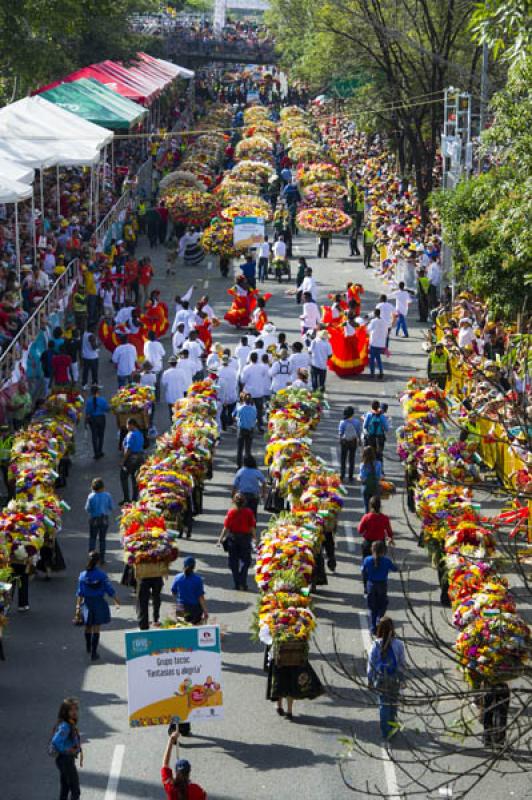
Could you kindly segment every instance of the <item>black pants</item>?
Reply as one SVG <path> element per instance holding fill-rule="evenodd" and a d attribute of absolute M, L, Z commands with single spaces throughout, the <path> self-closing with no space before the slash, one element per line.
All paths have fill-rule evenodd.
<path fill-rule="evenodd" d="M 264 404 L 264 397 L 256 397 L 258 398 L 253 398 L 253 402 L 255 406 L 257 413 L 257 424 L 259 431 L 263 428 Z"/>
<path fill-rule="evenodd" d="M 142 459 L 130 458 L 130 460 L 120 468 L 120 480 L 123 493 L 123 499 L 128 502 L 129 500 L 129 480 L 131 480 L 132 494 L 132 500 L 134 501 L 138 499 L 138 489 L 136 479 L 136 475 L 142 463 Z"/>
<path fill-rule="evenodd" d="M 158 235 L 158 230 L 157 226 L 153 225 L 148 225 L 148 236 L 150 247 L 151 249 L 157 245 Z"/>
<path fill-rule="evenodd" d="M 253 430 L 247 429 L 239 429 L 237 439 L 237 466 L 240 468 L 243 462 L 243 457 L 247 457 L 251 456 L 251 452 L 253 437 Z"/>
<path fill-rule="evenodd" d="M 429 299 L 428 295 L 424 293 L 418 287 L 418 302 L 419 320 L 423 322 L 427 321 L 429 310 Z"/>
<path fill-rule="evenodd" d="M 163 220 L 162 219 L 159 223 L 158 230 L 158 235 L 160 244 L 164 244 L 166 240 L 167 230 L 167 222 Z"/>
<path fill-rule="evenodd" d="M 319 258 L 323 257 L 326 258 L 328 257 L 329 248 L 330 244 L 330 239 L 327 237 L 320 237 L 319 240 L 317 256 Z"/>
<path fill-rule="evenodd" d="M 98 358 L 90 359 L 83 358 L 82 386 L 88 385 L 87 384 L 89 372 L 91 376 L 91 384 L 98 384 Z"/>
<path fill-rule="evenodd" d="M 326 376 L 327 370 L 311 366 L 311 376 L 312 386 L 313 390 L 323 389 L 325 388 Z"/>
<path fill-rule="evenodd" d="M 259 496 L 255 494 L 249 493 L 243 493 L 246 500 L 246 507 L 253 511 L 256 518 L 257 513 L 259 500 Z"/>
<path fill-rule="evenodd" d="M 371 266 L 371 260 L 373 249 L 373 243 L 363 244 L 364 255 L 363 253 L 363 262 L 365 267 L 368 268 Z"/>
<path fill-rule="evenodd" d="M 341 450 L 341 479 L 345 477 L 346 467 L 348 464 L 348 476 L 351 481 L 354 476 L 355 459 L 357 447 L 357 442 L 355 438 L 354 440 L 341 440 L 340 444 Z"/>
<path fill-rule="evenodd" d="M 74 755 L 70 754 L 60 754 L 56 759 L 56 765 L 60 774 L 60 793 L 59 800 L 78 800 L 80 796 L 79 778 Z"/>
<path fill-rule="evenodd" d="M 29 577 L 26 564 L 13 562 L 11 568 L 13 573 L 17 579 L 14 583 L 18 588 L 18 607 L 21 608 L 29 605 Z M 13 591 L 13 597 L 14 595 L 14 589 Z"/>
<path fill-rule="evenodd" d="M 105 415 L 98 415 L 100 416 L 91 417 L 89 424 L 91 431 L 93 449 L 95 457 L 103 454 L 103 447 L 106 423 L 106 419 Z"/>
<path fill-rule="evenodd" d="M 510 700 L 510 689 L 506 683 L 501 682 L 491 686 L 484 696 L 483 724 L 484 732 L 483 736 L 485 745 L 504 745 L 506 738 L 506 732 L 507 722 Z"/>
<path fill-rule="evenodd" d="M 228 542 L 229 547 L 228 554 L 228 561 L 233 577 L 235 587 L 247 587 L 247 580 L 248 572 L 251 562 L 251 550 L 252 536 L 244 534 L 234 534 L 229 537 Z"/>
<path fill-rule="evenodd" d="M 96 550 L 96 542 L 98 541 L 100 554 L 102 562 L 105 560 L 106 546 L 106 537 L 109 521 L 108 515 L 99 515 L 101 516 L 89 518 L 89 552 Z"/>
<path fill-rule="evenodd" d="M 373 448 L 375 452 L 377 459 L 378 460 L 382 461 L 385 444 L 386 439 L 384 435 L 367 435 L 366 438 L 365 444 Z"/>
<path fill-rule="evenodd" d="M 140 630 L 145 630 L 149 629 L 149 602 L 151 597 L 153 605 L 153 619 L 155 623 L 159 623 L 159 618 L 161 603 L 161 594 L 163 587 L 163 577 L 153 577 L 151 578 L 142 578 L 137 584 L 137 619 Z"/>
<path fill-rule="evenodd" d="M 221 424 L 224 431 L 233 424 L 233 413 L 236 407 L 236 403 L 232 403 L 228 404 L 224 404 L 222 408 L 221 417 Z"/>

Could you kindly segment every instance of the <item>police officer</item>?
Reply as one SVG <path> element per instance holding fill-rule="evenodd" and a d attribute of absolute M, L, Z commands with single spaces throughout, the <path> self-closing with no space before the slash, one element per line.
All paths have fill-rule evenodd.
<path fill-rule="evenodd" d="M 425 271 L 422 267 L 418 274 L 418 300 L 419 322 L 427 322 L 429 310 L 429 294 L 430 282 Z"/>
<path fill-rule="evenodd" d="M 371 259 L 374 245 L 375 237 L 373 232 L 369 226 L 365 226 L 363 233 L 363 252 L 364 250 L 363 260 L 365 268 L 371 268 Z"/>
<path fill-rule="evenodd" d="M 428 376 L 429 380 L 437 384 L 441 390 L 445 390 L 446 386 L 447 380 L 451 373 L 449 357 L 445 350 L 442 342 L 437 342 L 435 349 L 429 356 L 427 368 Z"/>

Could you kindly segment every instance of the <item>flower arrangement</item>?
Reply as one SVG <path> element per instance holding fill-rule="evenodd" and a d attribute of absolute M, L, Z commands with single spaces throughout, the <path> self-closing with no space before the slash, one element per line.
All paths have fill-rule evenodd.
<path fill-rule="evenodd" d="M 266 221 L 271 220 L 271 206 L 265 201 L 257 197 L 251 196 L 243 196 L 222 211 L 221 216 L 225 219 L 231 221 L 240 216 L 246 216 L 261 217 Z"/>
<path fill-rule="evenodd" d="M 332 181 L 323 181 L 307 185 L 303 190 L 303 198 L 306 205 L 310 207 L 335 207 L 339 206 L 347 195 L 347 188 L 338 182 Z"/>
<path fill-rule="evenodd" d="M 316 143 L 309 140 L 298 139 L 290 144 L 290 156 L 293 161 L 306 163 L 315 161 L 317 157 L 319 157 L 321 153 L 320 146 Z"/>
<path fill-rule="evenodd" d="M 267 181 L 275 174 L 269 163 L 259 160 L 247 159 L 243 159 L 234 166 L 230 174 L 245 181 L 261 185 Z"/>
<path fill-rule="evenodd" d="M 174 222 L 182 222 L 195 225 L 203 225 L 218 214 L 218 203 L 216 199 L 213 195 L 194 190 L 178 191 L 170 189 L 164 195 L 165 201 L 171 216 Z"/>
<path fill-rule="evenodd" d="M 299 212 L 297 216 L 297 225 L 302 229 L 318 233 L 338 233 L 349 228 L 352 224 L 352 218 L 340 209 L 328 207 L 318 207 L 304 210 Z"/>
<path fill-rule="evenodd" d="M 202 192 L 206 191 L 206 184 L 189 170 L 177 170 L 164 176 L 159 183 L 159 190 L 166 190 L 170 188 L 175 188 L 179 187 L 180 191 L 188 189 L 194 190 Z"/>
<path fill-rule="evenodd" d="M 260 196 L 260 189 L 259 184 L 246 180 L 241 180 L 235 175 L 234 177 L 230 172 L 212 192 L 219 197 L 224 204 L 229 204 L 243 195 L 258 197 Z"/>
<path fill-rule="evenodd" d="M 245 110 L 244 114 L 244 118 L 246 125 L 250 125 L 255 124 L 263 120 L 267 120 L 269 115 L 269 110 L 264 106 L 251 106 Z"/>
<path fill-rule="evenodd" d="M 312 605 L 309 597 L 297 592 L 276 591 L 265 594 L 259 598 L 258 607 L 258 623 L 260 628 L 267 626 L 274 641 L 285 641 L 291 639 L 309 641 L 316 624 L 315 616 L 311 609 Z"/>
<path fill-rule="evenodd" d="M 111 399 L 110 403 L 112 410 L 116 413 L 132 413 L 150 409 L 155 400 L 155 391 L 153 387 L 136 384 L 130 384 L 119 389 Z"/>
<path fill-rule="evenodd" d="M 300 527 L 285 522 L 279 517 L 270 526 L 261 540 L 257 555 L 256 568 L 256 583 L 262 591 L 267 591 L 274 580 L 277 572 L 287 569 L 294 570 L 306 585 L 310 585 L 315 562 L 313 548 L 310 540 L 311 536 Z"/>
<path fill-rule="evenodd" d="M 205 252 L 232 257 L 236 257 L 239 251 L 236 250 L 233 245 L 233 224 L 227 221 L 223 221 L 215 218 L 208 227 L 205 228 L 201 236 L 201 245 Z"/>
<path fill-rule="evenodd" d="M 296 176 L 298 180 L 303 187 L 317 183 L 328 181 L 339 181 L 341 178 L 341 170 L 335 165 L 328 162 L 323 163 L 316 162 L 306 165 L 302 165 L 297 169 Z"/>
<path fill-rule="evenodd" d="M 272 155 L 273 151 L 273 145 L 271 139 L 260 135 L 256 135 L 240 141 L 236 146 L 235 153 L 238 159 L 242 159 L 258 158 L 258 160 L 263 160 L 265 155 L 267 157 Z"/>
<path fill-rule="evenodd" d="M 178 555 L 177 541 L 178 535 L 177 531 L 167 529 L 164 517 L 160 516 L 148 516 L 139 521 L 132 522 L 123 532 L 123 543 L 128 565 L 135 565 L 150 563 L 170 563 L 176 559 Z"/>

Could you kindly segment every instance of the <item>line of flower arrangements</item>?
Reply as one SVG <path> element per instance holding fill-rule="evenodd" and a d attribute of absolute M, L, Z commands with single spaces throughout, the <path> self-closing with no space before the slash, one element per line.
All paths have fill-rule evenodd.
<path fill-rule="evenodd" d="M 137 476 L 139 496 L 137 501 L 123 506 L 120 522 L 120 527 L 126 564 L 137 568 L 141 565 L 159 565 L 166 569 L 178 556 L 177 538 L 185 523 L 185 516 L 191 504 L 193 491 L 202 491 L 205 479 L 210 473 L 215 445 L 218 436 L 216 422 L 216 390 L 211 380 L 204 380 L 191 385 L 185 398 L 177 401 L 173 408 L 173 423 L 171 429 L 157 438 L 154 452 L 146 459 Z M 129 387 L 129 408 L 133 410 L 142 408 L 145 400 L 144 394 L 135 401 L 134 392 L 136 387 Z M 139 392 L 146 387 L 138 387 Z"/>
<path fill-rule="evenodd" d="M 61 530 L 62 514 L 69 507 L 57 494 L 55 488 L 59 473 L 59 463 L 72 451 L 75 429 L 83 409 L 83 398 L 77 393 L 54 393 L 36 410 L 29 425 L 13 436 L 7 482 L 14 486 L 15 496 L 0 513 L 0 629 L 7 621 L 7 611 L 9 604 L 9 586 L 11 575 L 11 565 L 15 563 L 29 566 L 36 561 L 40 551 L 45 544 L 53 548 L 56 534 Z"/>
<path fill-rule="evenodd" d="M 457 662 L 469 684 L 473 687 L 515 679 L 523 674 L 531 647 L 531 631 L 516 611 L 515 598 L 508 589 L 508 580 L 499 574 L 496 567 L 496 518 L 489 519 L 479 513 L 473 498 L 473 485 L 478 473 L 474 458 L 478 447 L 473 439 L 463 441 L 447 435 L 443 423 L 448 419 L 449 409 L 443 392 L 423 381 L 411 378 L 401 399 L 405 416 L 405 424 L 398 432 L 398 453 L 406 467 L 411 485 L 415 485 L 414 496 L 416 512 L 421 521 L 421 534 L 436 567 L 442 561 L 448 577 L 448 592 L 453 614 L 452 621 L 458 631 L 455 647 Z"/>
<path fill-rule="evenodd" d="M 272 397 L 268 427 L 269 439 L 266 449 L 265 462 L 282 495 L 290 504 L 290 511 L 273 516 L 261 539 L 257 554 L 256 579 L 260 594 L 252 628 L 254 633 L 263 640 L 271 639 L 274 645 L 292 640 L 308 643 L 316 624 L 309 596 L 317 557 L 321 549 L 326 530 L 334 533 L 346 490 L 342 486 L 339 474 L 327 467 L 323 460 L 312 453 L 310 435 L 319 422 L 323 406 L 322 396 L 308 390 L 288 388 L 278 392 Z"/>

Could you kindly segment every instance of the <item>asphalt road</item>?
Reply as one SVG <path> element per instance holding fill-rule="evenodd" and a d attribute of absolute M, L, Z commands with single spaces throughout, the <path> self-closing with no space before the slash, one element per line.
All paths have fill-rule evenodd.
<path fill-rule="evenodd" d="M 229 500 L 229 488 L 235 469 L 235 434 L 225 433 L 216 454 L 213 479 L 206 488 L 204 513 L 197 519 L 191 541 L 183 540 L 182 556 L 194 554 L 206 584 L 211 617 L 226 628 L 223 647 L 225 719 L 194 724 L 194 736 L 182 746 L 182 756 L 191 759 L 194 777 L 214 800 L 268 800 L 365 798 L 376 792 L 395 799 L 408 780 L 383 754 L 380 747 L 377 709 L 368 693 L 359 691 L 336 671 L 338 654 L 359 669 L 364 669 L 364 650 L 368 643 L 356 528 L 362 508 L 359 487 L 351 486 L 338 533 L 338 570 L 316 597 L 318 630 L 311 660 L 328 688 L 327 694 L 312 702 L 296 703 L 293 724 L 275 715 L 274 706 L 266 700 L 261 648 L 250 640 L 249 625 L 257 597 L 255 587 L 248 594 L 234 592 L 224 552 L 214 547 Z M 157 799 L 163 795 L 158 776 L 166 738 L 164 728 L 129 729 L 127 721 L 126 673 L 124 663 L 124 631 L 135 628 L 134 602 L 127 589 L 118 588 L 123 605 L 102 634 L 101 661 L 91 665 L 85 653 L 82 631 L 71 625 L 77 576 L 83 567 L 88 545 L 88 526 L 83 508 L 91 479 L 101 475 L 117 501 L 120 497 L 117 441 L 113 418 L 106 429 L 105 459 L 95 462 L 82 426 L 77 432 L 77 452 L 65 496 L 72 510 L 65 515 L 61 539 L 68 570 L 49 581 L 33 580 L 30 590 L 31 611 L 25 615 L 13 613 L 4 639 L 8 660 L 0 665 L 0 799 L 5 800 L 47 800 L 58 796 L 58 774 L 45 751 L 60 700 L 69 694 L 80 697 L 85 764 L 81 774 L 83 800 Z M 361 414 L 375 397 L 389 402 L 394 428 L 402 421 L 397 397 L 409 376 L 425 369 L 421 327 L 412 322 L 410 339 L 393 339 L 384 382 L 371 382 L 367 376 L 341 380 L 329 372 L 327 390 L 330 407 L 315 434 L 313 447 L 330 463 L 337 463 L 336 431 L 343 407 L 351 402 Z M 435 612 L 435 622 L 451 643 L 453 635 L 439 609 L 435 575 L 405 520 L 401 473 L 391 437 L 387 447 L 386 474 L 399 485 L 399 493 L 385 504 L 398 537 L 394 556 L 409 577 L 409 593 L 418 608 Z M 364 283 L 363 310 L 371 310 L 381 289 L 371 271 L 364 270 L 359 259 L 348 258 L 347 239 L 334 241 L 329 260 L 315 260 L 315 239 L 305 236 L 296 241 L 296 253 L 310 257 L 319 285 L 319 301 L 325 301 L 326 292 L 344 288 L 348 279 Z M 215 264 L 179 270 L 176 278 L 166 278 L 163 248 L 152 252 L 156 273 L 154 284 L 168 301 L 195 281 L 197 294 L 207 291 L 220 319 L 228 306 L 228 279 L 221 278 Z M 441 660 L 407 624 L 401 582 L 393 576 L 390 583 L 390 610 L 402 635 L 410 642 L 410 656 L 438 676 Z M 471 793 L 472 800 L 497 800 L 508 794 L 518 800 L 532 796 L 531 784 L 524 775 L 513 776 L 511 781 L 493 774 Z M 270 318 L 294 340 L 298 331 L 298 307 L 283 285 L 268 283 Z M 371 756 L 356 756 L 345 764 L 345 776 L 357 789 L 351 791 L 343 781 L 338 759 L 346 749 L 340 738 L 354 734 L 366 745 Z M 116 522 L 110 527 L 108 563 L 110 577 L 118 582 L 123 567 Z M 117 387 L 107 354 L 100 358 L 106 397 L 110 397 Z M 224 322 L 215 337 L 225 344 L 236 345 L 239 335 Z M 400 734 L 394 740 L 394 752 L 400 760 L 412 757 L 407 739 Z M 465 754 L 453 764 L 460 769 L 479 763 L 478 754 Z M 156 424 L 161 432 L 168 424 L 166 405 L 157 409 Z M 162 617 L 171 615 L 172 603 L 167 580 Z M 408 768 L 417 774 L 431 764 L 415 763 Z M 422 798 L 445 796 L 431 792 L 416 795 Z M 261 512 L 258 526 L 268 518 Z"/>

